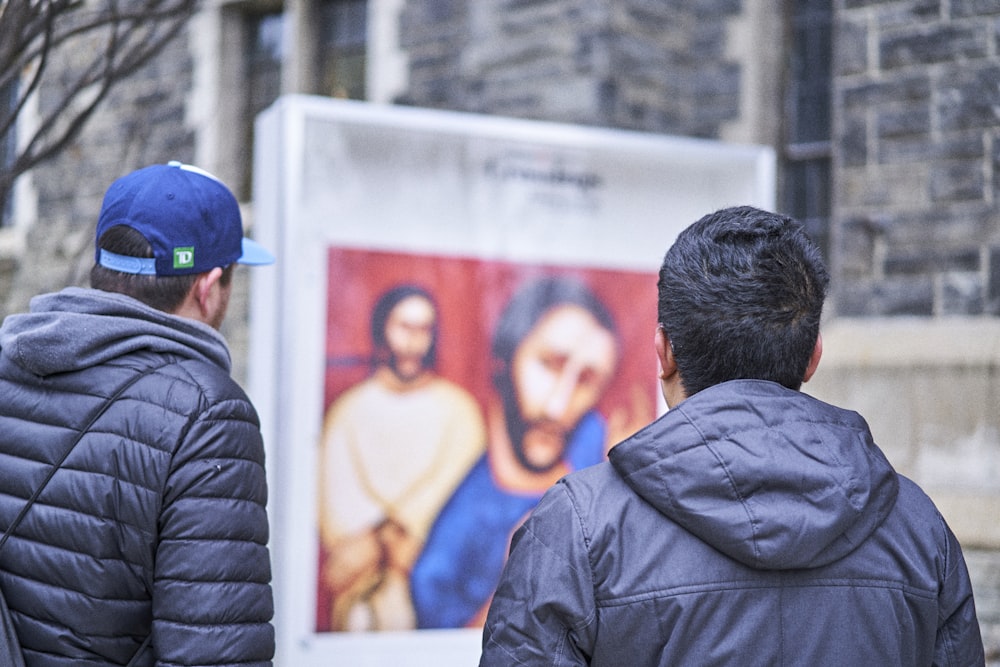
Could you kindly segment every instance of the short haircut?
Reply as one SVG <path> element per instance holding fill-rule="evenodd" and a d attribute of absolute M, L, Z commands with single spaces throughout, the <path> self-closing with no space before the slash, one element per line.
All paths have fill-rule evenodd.
<path fill-rule="evenodd" d="M 424 368 L 434 368 L 436 364 L 436 358 L 438 331 L 438 323 L 437 318 L 438 308 L 435 300 L 427 289 L 415 284 L 402 284 L 389 289 L 380 296 L 373 307 L 371 317 L 371 336 L 374 352 L 373 365 L 377 366 L 388 361 L 385 354 L 388 350 L 388 343 L 386 337 L 386 326 L 392 310 L 402 301 L 413 296 L 421 297 L 430 303 L 435 313 L 435 320 L 432 332 L 431 346 L 424 358 Z"/>
<path fill-rule="evenodd" d="M 90 281 L 93 288 L 105 291 L 124 294 L 140 301 L 151 307 L 169 313 L 175 312 L 181 305 L 197 278 L 198 274 L 171 276 L 142 275 L 120 272 L 95 264 L 91 271 Z M 98 240 L 98 248 L 130 257 L 153 258 L 153 248 L 141 233 L 125 225 L 116 225 L 104 232 Z M 221 286 L 227 286 L 232 279 L 233 264 L 225 268 L 220 280 Z"/>
<path fill-rule="evenodd" d="M 658 279 L 658 320 L 669 338 L 685 393 L 690 396 L 706 388 L 732 379 L 757 379 L 773 381 L 795 390 L 799 389 L 819 334 L 820 322 L 829 279 L 821 254 L 799 223 L 788 217 L 746 206 L 723 209 L 702 218 L 683 231 L 665 255 Z"/>
<path fill-rule="evenodd" d="M 513 296 L 499 318 L 492 341 L 492 356 L 505 367 L 509 366 L 520 343 L 528 335 L 545 313 L 559 305 L 576 305 L 586 310 L 617 340 L 617 329 L 613 318 L 605 306 L 585 284 L 577 280 L 555 276 L 544 278 L 528 283 Z"/>

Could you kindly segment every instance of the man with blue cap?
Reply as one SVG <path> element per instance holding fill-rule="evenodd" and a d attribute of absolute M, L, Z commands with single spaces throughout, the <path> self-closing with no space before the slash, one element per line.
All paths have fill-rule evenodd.
<path fill-rule="evenodd" d="M 9 316 L 0 327 L 0 528 L 8 536 L 0 549 L 0 580 L 27 665 L 271 665 L 274 649 L 263 443 L 254 406 L 230 375 L 230 354 L 218 330 L 227 310 L 234 264 L 269 264 L 275 260 L 263 247 L 244 237 L 239 205 L 227 187 L 206 171 L 174 162 L 142 168 L 115 181 L 106 193 L 98 221 L 91 289 L 73 287 L 32 299 L 30 312 Z"/>

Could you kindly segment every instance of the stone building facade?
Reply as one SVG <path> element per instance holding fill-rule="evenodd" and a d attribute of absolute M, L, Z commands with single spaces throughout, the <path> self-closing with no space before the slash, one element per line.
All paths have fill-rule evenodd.
<path fill-rule="evenodd" d="M 379 103 L 393 103 L 774 146 L 779 159 L 778 207 L 806 220 L 826 250 L 835 281 L 824 331 L 825 353 L 820 372 L 807 390 L 865 414 L 893 463 L 932 494 L 968 551 L 989 655 L 1000 660 L 1000 321 L 1000 2 L 990 0 L 345 0 L 239 0 L 208 5 L 161 57 L 120 87 L 71 148 L 20 183 L 15 216 L 0 233 L 0 314 L 24 308 L 30 294 L 85 280 L 94 219 L 104 187 L 118 174 L 149 162 L 181 159 L 212 170 L 249 198 L 252 114 L 280 92 L 347 93 Z M 238 374 L 244 361 L 245 301 L 238 302 L 225 332 L 235 344 Z M 324 50 L 341 36 L 340 70 L 324 74 Z M 319 36 L 316 28 L 341 19 L 351 24 Z M 353 71 L 363 86 L 340 85 Z"/>
<path fill-rule="evenodd" d="M 998 4 L 965 0 L 957 2 L 916 2 L 896 3 L 848 2 L 838 15 L 834 86 L 837 135 L 835 154 L 837 270 L 841 286 L 837 313 L 852 316 L 996 316 L 1000 311 L 1000 234 L 996 196 L 1000 182 L 1000 124 L 1000 61 L 998 57 Z"/>

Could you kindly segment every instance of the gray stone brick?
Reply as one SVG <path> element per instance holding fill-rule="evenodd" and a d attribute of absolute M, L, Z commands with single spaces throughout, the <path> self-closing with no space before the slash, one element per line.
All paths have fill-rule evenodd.
<path fill-rule="evenodd" d="M 833 71 L 840 76 L 865 72 L 869 68 L 867 43 L 868 37 L 868 27 L 860 22 L 844 21 L 839 25 L 839 36 L 834 45 L 834 64 Z"/>
<path fill-rule="evenodd" d="M 986 150 L 982 133 L 973 132 L 951 134 L 941 137 L 929 133 L 925 135 L 911 135 L 895 137 L 884 137 L 880 139 L 878 147 L 878 162 L 883 163 L 934 162 L 944 160 L 964 159 L 984 161 Z"/>
<path fill-rule="evenodd" d="M 840 230 L 839 244 L 836 250 L 838 256 L 844 258 L 844 263 L 840 266 L 844 282 L 848 284 L 858 281 L 869 280 L 873 278 L 875 271 L 875 256 L 877 240 L 885 235 L 882 221 L 867 216 L 846 219 Z"/>
<path fill-rule="evenodd" d="M 889 316 L 932 316 L 934 312 L 934 306 L 935 298 L 933 280 L 928 276 L 920 276 L 915 278 L 897 279 L 885 279 L 875 285 L 872 305 L 874 311 L 869 314 L 879 314 Z"/>
<path fill-rule="evenodd" d="M 927 29 L 917 34 L 907 33 L 894 35 L 884 38 L 879 48 L 881 65 L 885 69 L 889 69 L 919 64 L 951 62 L 957 59 L 972 58 L 980 58 L 986 55 L 989 47 L 989 36 L 984 28 L 977 26 L 966 26 L 945 25 Z"/>
<path fill-rule="evenodd" d="M 914 275 L 925 273 L 948 272 L 974 272 L 979 270 L 980 256 L 978 249 L 972 248 L 949 250 L 938 250 L 934 248 L 921 247 L 921 248 L 898 251 L 894 249 L 889 250 L 883 263 L 884 273 L 891 276 Z"/>
<path fill-rule="evenodd" d="M 994 0 L 950 0 L 950 10 L 953 17 L 960 18 L 978 17 L 989 16 L 1000 16 L 1000 5 Z"/>
<path fill-rule="evenodd" d="M 874 17 L 881 30 L 890 27 L 904 26 L 911 29 L 918 25 L 933 23 L 940 20 L 942 13 L 942 0 L 909 0 L 902 2 L 874 3 L 879 5 L 874 12 Z"/>
<path fill-rule="evenodd" d="M 839 146 L 839 153 L 844 167 L 857 167 L 862 166 L 868 162 L 867 125 L 865 116 L 859 115 L 845 119 Z"/>
<path fill-rule="evenodd" d="M 940 305 L 936 314 L 942 316 L 972 316 L 981 315 L 984 310 L 984 287 L 981 274 L 968 272 L 946 272 L 941 277 L 941 291 L 939 299 Z"/>
<path fill-rule="evenodd" d="M 877 110 L 876 127 L 879 137 L 921 134 L 925 134 L 931 131 L 931 124 L 930 109 L 923 103 L 917 104 L 907 104 L 890 107 L 883 107 Z"/>
<path fill-rule="evenodd" d="M 958 129 L 979 128 L 994 128 L 1000 121 L 1000 64 L 993 63 L 978 67 L 950 67 L 941 77 L 942 84 L 938 96 L 937 112 L 940 118 L 940 128 L 945 131 Z"/>
<path fill-rule="evenodd" d="M 889 3 L 893 0 L 844 0 L 844 6 L 848 9 L 855 9 L 872 7 Z"/>
<path fill-rule="evenodd" d="M 925 206 L 913 207 L 907 211 L 899 211 L 885 217 L 885 237 L 890 246 L 901 245 L 914 247 L 923 246 L 941 251 L 958 247 L 978 247 L 991 241 L 996 235 L 996 224 L 995 213 L 990 206 L 982 203 L 961 204 L 961 209 L 952 210 L 950 206 Z"/>
<path fill-rule="evenodd" d="M 928 277 L 922 276 L 916 279 L 911 278 L 890 280 L 868 281 L 854 281 L 848 285 L 840 285 L 833 292 L 836 314 L 848 317 L 868 317 L 880 315 L 901 316 L 932 316 L 934 308 L 934 290 L 933 281 Z"/>
<path fill-rule="evenodd" d="M 842 91 L 843 105 L 846 110 L 866 110 L 886 103 L 906 101 L 929 101 L 933 91 L 929 73 L 923 72 L 895 77 L 882 81 L 865 83 L 845 86 Z"/>
<path fill-rule="evenodd" d="M 931 165 L 929 175 L 929 185 L 930 199 L 935 202 L 981 200 L 986 196 L 982 161 L 953 161 L 951 162 L 936 162 Z"/>

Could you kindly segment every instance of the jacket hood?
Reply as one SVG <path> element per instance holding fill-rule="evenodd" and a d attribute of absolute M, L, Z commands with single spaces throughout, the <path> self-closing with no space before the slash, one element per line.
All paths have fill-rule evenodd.
<path fill-rule="evenodd" d="M 8 316 L 0 327 L 0 354 L 32 374 L 42 377 L 92 367 L 129 353 L 145 350 L 205 361 L 229 371 L 231 364 L 228 348 L 222 336 L 211 327 L 191 319 L 174 316 L 150 307 L 128 296 L 96 290 L 71 287 L 56 293 L 35 297 L 31 302 L 30 312 Z"/>
<path fill-rule="evenodd" d="M 899 483 L 895 472 L 873 440 L 866 421 L 856 413 L 831 406 L 802 393 L 767 381 L 739 380 L 717 385 L 686 399 L 656 421 L 610 450 L 611 463 L 631 488 L 657 510 L 726 555 L 754 568 L 775 570 L 818 567 L 836 561 L 849 553 L 880 525 L 895 504 Z"/>

